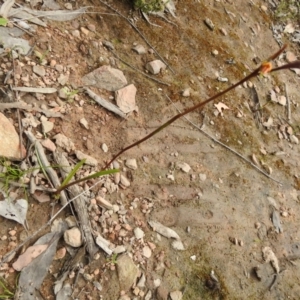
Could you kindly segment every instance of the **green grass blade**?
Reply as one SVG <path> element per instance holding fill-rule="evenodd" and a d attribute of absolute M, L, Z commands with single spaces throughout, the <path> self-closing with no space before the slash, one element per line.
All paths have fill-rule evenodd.
<path fill-rule="evenodd" d="M 8 22 L 8 20 L 4 18 L 0 18 L 0 26 L 6 26 Z"/>
<path fill-rule="evenodd" d="M 62 187 L 68 184 L 72 178 L 73 178 L 77 171 L 81 168 L 84 163 L 85 163 L 86 159 L 81 160 L 79 163 L 78 162 L 75 166 L 64 180 L 62 184 L 61 183 L 61 187 Z"/>
<path fill-rule="evenodd" d="M 83 180 L 88 180 L 100 177 L 106 175 L 115 174 L 113 173 L 118 173 L 119 171 L 119 169 L 109 169 L 111 170 L 106 170 L 97 172 L 88 176 L 83 178 Z"/>

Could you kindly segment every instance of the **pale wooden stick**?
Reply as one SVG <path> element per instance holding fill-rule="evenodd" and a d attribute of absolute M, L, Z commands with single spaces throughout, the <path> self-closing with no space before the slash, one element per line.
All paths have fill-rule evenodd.
<path fill-rule="evenodd" d="M 126 118 L 126 114 L 123 112 L 115 105 L 102 98 L 96 94 L 91 90 L 87 88 L 84 88 L 84 89 L 90 97 L 100 105 L 107 109 L 108 110 L 118 115 L 123 118 Z"/>
<path fill-rule="evenodd" d="M 43 113 L 46 117 L 50 118 L 51 117 L 58 117 L 62 118 L 63 117 L 62 114 L 48 110 L 41 109 L 36 107 L 31 107 L 33 106 L 20 102 L 12 102 L 10 103 L 0 103 L 0 110 L 10 109 L 17 108 L 15 109 L 20 109 L 28 111 L 35 111 Z"/>
<path fill-rule="evenodd" d="M 291 121 L 291 113 L 290 104 L 290 100 L 288 94 L 288 90 L 286 82 L 285 84 L 285 92 L 287 103 L 287 117 L 288 121 Z"/>
<path fill-rule="evenodd" d="M 44 152 L 44 149 L 40 142 L 38 141 L 30 131 L 24 131 L 31 143 L 34 143 L 39 156 L 42 164 L 44 168 L 51 180 L 55 188 L 57 188 L 61 186 L 61 184 L 56 172 L 54 170 L 51 166 Z M 63 190 L 60 194 L 60 198 L 62 205 L 68 204 L 68 200 L 66 195 L 64 191 Z"/>
<path fill-rule="evenodd" d="M 80 193 L 81 191 L 78 185 L 73 185 L 68 188 L 69 193 L 73 196 L 77 196 L 73 203 L 74 207 L 79 219 L 79 224 L 87 245 L 87 249 L 91 257 L 91 259 L 98 250 L 98 248 L 95 243 L 92 233 L 91 225 L 89 220 L 89 216 L 87 210 L 86 203 L 85 205 L 86 197 Z M 59 167 L 61 174 L 65 179 L 72 170 L 69 163 L 63 152 L 57 151 L 53 154 L 56 162 Z M 74 179 L 70 180 L 73 181 Z"/>

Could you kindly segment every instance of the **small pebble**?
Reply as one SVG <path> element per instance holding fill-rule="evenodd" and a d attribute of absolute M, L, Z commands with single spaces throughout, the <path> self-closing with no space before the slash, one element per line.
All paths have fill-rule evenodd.
<path fill-rule="evenodd" d="M 108 147 L 104 142 L 101 146 L 101 148 L 103 151 L 103 152 L 107 153 L 108 151 Z"/>
<path fill-rule="evenodd" d="M 187 89 L 183 90 L 182 95 L 184 97 L 189 97 L 190 95 L 190 89 L 189 88 L 185 88 Z"/>
<path fill-rule="evenodd" d="M 214 29 L 214 25 L 212 21 L 208 18 L 207 17 L 204 21 L 204 22 L 207 26 L 209 29 L 213 31 Z"/>
<path fill-rule="evenodd" d="M 218 49 L 217 51 L 216 49 L 212 51 L 213 56 L 217 56 L 219 54 Z"/>

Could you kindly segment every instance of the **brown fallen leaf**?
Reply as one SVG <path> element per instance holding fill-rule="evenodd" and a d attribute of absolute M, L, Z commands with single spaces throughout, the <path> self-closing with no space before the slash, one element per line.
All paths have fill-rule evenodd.
<path fill-rule="evenodd" d="M 223 103 L 221 102 L 217 103 L 219 104 L 214 104 L 215 108 L 216 107 L 218 111 L 221 115 L 222 117 L 223 115 L 223 110 L 228 109 L 229 109 L 229 107 Z"/>
<path fill-rule="evenodd" d="M 278 259 L 270 247 L 265 247 L 262 249 L 263 255 L 263 257 L 266 262 L 271 262 L 271 264 L 275 270 L 277 274 L 281 271 L 280 270 Z"/>
<path fill-rule="evenodd" d="M 28 247 L 26 251 L 18 257 L 17 261 L 13 263 L 13 267 L 16 271 L 20 271 L 25 267 L 31 263 L 31 261 L 45 251 L 49 245 L 44 244 L 42 245 L 36 245 Z"/>

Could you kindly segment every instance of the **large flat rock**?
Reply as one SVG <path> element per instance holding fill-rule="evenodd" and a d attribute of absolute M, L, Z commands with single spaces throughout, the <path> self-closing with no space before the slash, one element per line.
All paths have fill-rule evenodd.
<path fill-rule="evenodd" d="M 135 282 L 139 273 L 139 271 L 137 267 L 134 263 L 132 259 L 126 254 L 125 254 L 118 257 L 117 262 L 117 268 L 119 280 L 120 285 L 121 289 L 127 292 L 132 286 Z"/>
<path fill-rule="evenodd" d="M 92 86 L 110 91 L 115 91 L 127 85 L 127 81 L 122 71 L 119 70 L 106 65 L 100 67 L 89 73 L 83 77 L 82 76 L 82 81 L 85 86 Z"/>
<path fill-rule="evenodd" d="M 0 147 L 0 156 L 9 160 L 21 160 L 25 158 L 26 154 L 26 150 L 23 145 L 21 145 L 22 155 L 21 154 L 20 147 L 20 143 L 19 136 L 11 122 L 1 113 L 0 114 L 0 142 L 1 140 Z"/>

